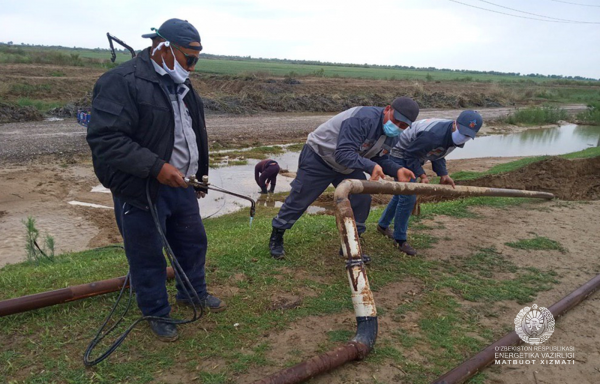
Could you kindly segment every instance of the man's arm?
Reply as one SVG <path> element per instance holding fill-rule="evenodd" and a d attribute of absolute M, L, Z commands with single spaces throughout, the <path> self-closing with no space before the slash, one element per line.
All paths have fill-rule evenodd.
<path fill-rule="evenodd" d="M 256 164 L 254 172 L 255 176 L 255 181 L 260 188 L 262 188 L 260 181 L 260 173 L 261 163 L 263 162 L 258 162 L 260 163 Z"/>
<path fill-rule="evenodd" d="M 396 177 L 398 170 L 402 167 L 393 161 L 390 156 L 386 154 L 387 155 L 373 157 L 372 160 L 381 166 L 384 173 L 389 176 Z"/>
<path fill-rule="evenodd" d="M 409 147 L 404 150 L 403 153 L 407 168 L 408 168 L 414 171 L 416 177 L 420 177 L 425 172 L 421 164 L 421 160 L 426 158 L 427 153 L 436 147 L 436 140 L 430 132 L 418 132 L 415 140 L 410 143 Z"/>
<path fill-rule="evenodd" d="M 95 159 L 121 171 L 140 178 L 145 178 L 149 176 L 157 177 L 165 163 L 158 155 L 134 142 L 131 138 L 138 126 L 138 116 L 136 103 L 132 95 L 132 91 L 129 84 L 124 77 L 119 74 L 110 73 L 99 78 L 94 88 L 92 107 L 92 116 L 89 124 L 86 138 L 89 144 Z"/>
<path fill-rule="evenodd" d="M 359 155 L 361 146 L 368 136 L 370 128 L 367 123 L 355 117 L 351 117 L 343 121 L 341 126 L 335 153 L 335 161 L 339 164 L 349 168 L 362 170 L 371 174 L 376 163 Z"/>
<path fill-rule="evenodd" d="M 446 160 L 445 158 L 441 158 L 431 162 L 433 171 L 439 176 L 444 176 L 448 175 L 448 173 L 446 165 Z"/>

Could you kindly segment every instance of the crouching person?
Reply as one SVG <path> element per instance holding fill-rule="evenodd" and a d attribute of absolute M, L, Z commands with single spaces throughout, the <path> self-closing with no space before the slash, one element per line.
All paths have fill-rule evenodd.
<path fill-rule="evenodd" d="M 283 236 L 286 230 L 291 228 L 305 211 L 331 183 L 336 186 L 345 179 L 366 179 L 364 172 L 371 174 L 370 180 L 378 180 L 387 174 L 405 182 L 415 177 L 413 172 L 394 163 L 389 157 L 388 153 L 398 140 L 398 135 L 415 121 L 419 112 L 419 105 L 413 100 L 406 97 L 398 97 L 387 107 L 354 107 L 335 116 L 321 125 L 310 134 L 300 154 L 296 179 L 291 183 L 292 189 L 276 217 L 272 221 L 272 232 L 269 243 L 271 256 L 276 259 L 282 259 L 285 255 Z M 369 214 L 371 199 L 370 195 L 350 195 L 351 205 L 354 213 L 359 235 L 366 230 L 365 223 Z M 364 254 L 363 261 L 367 263 L 371 260 Z"/>

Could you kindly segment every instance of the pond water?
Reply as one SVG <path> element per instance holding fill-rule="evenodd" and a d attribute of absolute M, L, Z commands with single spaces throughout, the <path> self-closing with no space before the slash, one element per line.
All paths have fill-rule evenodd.
<path fill-rule="evenodd" d="M 587 148 L 600 146 L 600 126 L 579 126 L 570 124 L 555 128 L 535 129 L 513 134 L 488 136 L 478 138 L 465 144 L 464 148 L 457 148 L 446 158 L 449 160 L 488 157 L 505 157 L 528 156 L 557 155 L 579 151 Z"/>
<path fill-rule="evenodd" d="M 555 128 L 535 129 L 513 134 L 482 137 L 468 143 L 461 149 L 457 149 L 449 155 L 447 159 L 463 159 L 487 157 L 508 157 L 523 156 L 556 155 L 573 152 L 592 147 L 600 146 L 600 127 L 593 127 L 569 125 Z M 244 165 L 225 166 L 210 169 L 209 176 L 210 183 L 233 192 L 249 196 L 257 201 L 257 206 L 280 206 L 281 202 L 276 202 L 268 196 L 261 195 L 254 179 L 254 167 L 260 160 L 248 159 L 248 163 Z M 249 210 L 249 203 L 245 200 L 210 190 L 208 195 L 199 201 L 202 218 L 216 217 L 242 209 Z M 296 173 L 299 152 L 289 151 L 270 157 L 278 162 L 282 170 Z M 279 174 L 275 192 L 285 192 L 291 189 L 290 184 L 293 179 Z M 307 213 L 314 213 L 324 209 L 317 207 L 311 207 Z M 107 191 L 100 186 L 95 192 Z"/>

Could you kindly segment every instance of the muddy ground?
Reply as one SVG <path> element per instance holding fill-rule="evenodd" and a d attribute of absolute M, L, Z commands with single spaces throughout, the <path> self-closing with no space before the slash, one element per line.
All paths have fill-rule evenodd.
<path fill-rule="evenodd" d="M 25 259 L 23 220 L 29 215 L 34 216 L 42 233 L 47 231 L 55 237 L 58 252 L 76 251 L 121 241 L 113 220 L 110 195 L 90 192 L 91 188 L 97 185 L 85 143 L 83 129 L 72 120 L 0 125 L 0 181 L 0 229 L 4 235 L 0 241 L 0 266 Z M 561 283 L 551 290 L 540 294 L 537 301 L 547 307 L 600 272 L 598 234 L 600 230 L 598 192 L 600 176 L 597 165 L 586 167 L 564 160 L 552 160 L 548 165 L 485 181 L 491 186 L 520 188 L 528 180 L 543 180 L 554 185 L 575 185 L 581 177 L 587 181 L 591 194 L 583 196 L 584 202 L 572 202 L 568 192 L 561 196 L 563 200 L 500 209 L 488 207 L 477 207 L 478 218 L 458 219 L 441 216 L 435 218 L 445 229 L 437 229 L 433 235 L 441 239 L 432 249 L 422 251 L 422 257 L 434 260 L 458 257 L 477 248 L 494 246 L 518 266 L 534 266 L 558 271 Z M 600 377 L 600 343 L 596 337 L 596 323 L 600 310 L 600 299 L 594 295 L 559 321 L 550 345 L 576 347 L 576 365 L 548 367 L 496 367 L 488 370 L 489 383 L 531 382 L 540 384 L 561 382 L 596 383 Z M 330 115 L 268 114 L 255 117 L 209 116 L 209 134 L 213 146 L 229 147 L 251 142 L 274 143 L 299 141 Z M 311 318 L 290 326 L 288 330 L 269 336 L 281 347 L 272 351 L 270 358 L 284 355 L 286 346 L 292 344 L 301 349 L 304 355 L 311 356 L 327 338 L 326 333 L 342 322 L 353 321 L 351 312 Z M 314 383 L 340 383 L 403 382 L 401 366 L 371 366 L 360 362 L 350 364 L 334 372 L 315 379 Z M 419 296 L 422 292 L 417 282 L 406 281 L 392 284 L 376 294 L 375 301 L 384 312 L 389 313 L 409 296 Z M 528 237 L 533 233 L 558 241 L 565 247 L 566 252 L 516 251 L 506 246 L 506 242 Z M 509 324 L 522 307 L 512 302 L 494 304 L 496 318 L 483 316 L 480 320 L 494 329 Z M 481 171 L 515 158 L 486 159 L 449 161 L 449 167 L 453 172 L 461 170 Z M 247 382 L 275 371 L 277 366 L 248 372 L 239 382 Z M 423 110 L 423 117 L 454 117 L 458 111 Z M 110 207 L 106 209 L 93 209 L 69 205 L 70 200 L 85 201 Z M 380 334 L 387 334 L 396 326 L 391 318 L 381 316 Z M 484 117 L 507 113 L 506 109 L 483 110 Z M 418 350 L 410 350 L 408 355 L 415 359 L 423 359 Z M 487 127 L 485 131 L 508 130 L 512 127 Z M 458 233 L 470 233 L 468 237 L 453 237 Z M 490 309 L 476 307 L 483 314 Z M 581 174 L 582 169 L 595 171 Z M 417 319 L 407 319 L 416 325 Z"/>
<path fill-rule="evenodd" d="M 581 85 L 564 86 L 549 82 L 541 83 L 525 80 L 510 82 L 483 82 L 388 80 L 341 78 L 301 77 L 291 82 L 284 78 L 261 73 L 249 73 L 238 76 L 229 76 L 194 73 L 190 76 L 192 83 L 204 100 L 206 110 L 210 113 L 253 114 L 267 112 L 288 112 L 333 113 L 358 105 L 374 105 L 383 106 L 399 95 L 409 96 L 417 100 L 422 108 L 442 108 L 446 109 L 502 107 L 536 105 L 548 102 L 565 91 L 578 92 Z M 106 70 L 102 68 L 74 67 L 49 65 L 19 64 L 5 64 L 0 66 L 0 101 L 14 103 L 22 99 L 57 103 L 61 106 L 51 112 L 56 116 L 72 116 L 76 108 L 90 106 L 90 94 L 96 81 Z M 18 114 L 11 110 L 4 110 L 0 104 L 0 122 L 22 121 L 22 119 L 36 119 L 28 112 Z M 585 85 L 586 90 L 600 90 L 600 86 Z"/>

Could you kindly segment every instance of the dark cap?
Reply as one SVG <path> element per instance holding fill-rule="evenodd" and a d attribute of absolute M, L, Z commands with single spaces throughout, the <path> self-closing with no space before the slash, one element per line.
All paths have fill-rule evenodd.
<path fill-rule="evenodd" d="M 416 119 L 419 113 L 419 105 L 412 99 L 408 97 L 398 97 L 392 102 L 391 106 L 394 110 L 394 119 L 404 122 L 410 126 Z"/>
<path fill-rule="evenodd" d="M 478 112 L 471 110 L 464 110 L 459 116 L 456 121 L 458 127 L 458 131 L 462 134 L 469 137 L 474 138 L 482 126 L 483 120 L 481 116 Z"/>
<path fill-rule="evenodd" d="M 174 18 L 166 21 L 162 24 L 158 30 L 154 28 L 151 29 L 156 32 L 142 35 L 145 38 L 152 38 L 161 37 L 179 46 L 190 49 L 199 51 L 202 49 L 200 44 L 200 46 L 189 45 L 192 43 L 199 43 L 201 42 L 199 34 L 196 28 L 186 20 L 183 20 Z"/>

